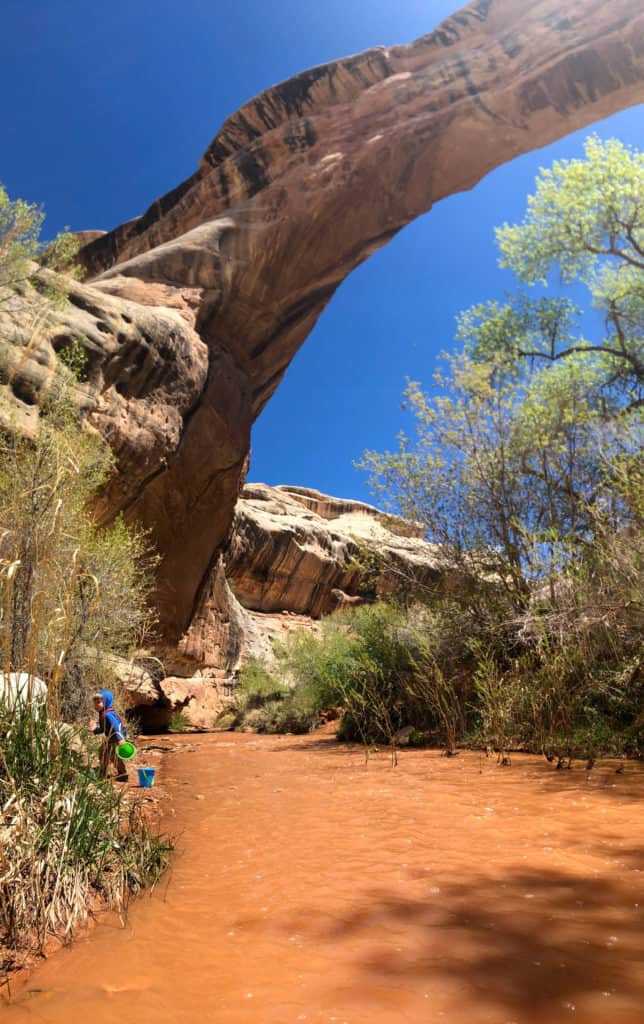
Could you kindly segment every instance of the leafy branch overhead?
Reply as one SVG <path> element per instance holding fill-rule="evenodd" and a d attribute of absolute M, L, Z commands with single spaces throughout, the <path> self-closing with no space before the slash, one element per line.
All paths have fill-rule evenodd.
<path fill-rule="evenodd" d="M 523 293 L 505 303 L 489 302 L 474 306 L 459 316 L 457 336 L 474 358 L 485 359 L 495 353 L 540 363 L 585 356 L 595 373 L 589 394 L 610 414 L 620 407 L 637 407 L 643 398 L 644 374 L 644 153 L 632 150 L 616 140 L 603 142 L 594 135 L 587 140 L 583 159 L 556 162 L 551 169 L 542 169 L 522 224 L 501 226 L 496 233 L 501 255 L 500 265 L 511 270 L 525 286 L 545 286 L 545 293 L 536 297 Z M 580 332 L 581 309 L 571 297 L 550 294 L 558 282 L 584 288 L 591 299 L 591 308 L 601 317 L 602 325 L 590 339 Z"/>

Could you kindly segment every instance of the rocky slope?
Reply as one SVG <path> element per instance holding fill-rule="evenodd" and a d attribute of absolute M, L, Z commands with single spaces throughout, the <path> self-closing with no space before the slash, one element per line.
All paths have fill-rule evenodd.
<path fill-rule="evenodd" d="M 139 216 L 107 233 L 87 232 L 81 255 L 90 279 L 72 288 L 67 312 L 46 318 L 46 299 L 27 286 L 0 310 L 5 366 L 0 386 L 26 429 L 32 427 L 40 394 L 54 369 L 57 354 L 75 338 L 89 355 L 87 381 L 77 389 L 89 421 L 109 439 L 118 456 L 117 473 L 103 496 L 101 512 L 106 522 L 121 510 L 152 528 L 162 558 L 157 595 L 165 633 L 170 643 L 182 637 L 185 655 L 230 661 L 229 592 L 220 558 L 247 463 L 251 423 L 277 387 L 290 361 L 343 278 L 405 225 L 445 196 L 470 187 L 497 165 L 644 98 L 644 12 L 640 0 L 555 0 L 476 0 L 410 46 L 381 47 L 305 72 L 262 93 L 229 118 L 208 147 L 195 173 Z"/>

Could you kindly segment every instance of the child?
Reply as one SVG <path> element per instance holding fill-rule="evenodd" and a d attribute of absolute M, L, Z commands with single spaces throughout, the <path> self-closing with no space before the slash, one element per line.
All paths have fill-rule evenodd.
<path fill-rule="evenodd" d="M 111 691 L 102 689 L 93 695 L 94 706 L 98 713 L 98 724 L 93 731 L 95 735 L 104 735 L 103 744 L 101 749 L 99 766 L 102 777 L 107 777 L 110 764 L 115 767 L 117 781 L 128 782 L 127 764 L 117 756 L 116 747 L 126 738 L 127 730 L 121 718 L 113 707 L 113 696 Z"/>

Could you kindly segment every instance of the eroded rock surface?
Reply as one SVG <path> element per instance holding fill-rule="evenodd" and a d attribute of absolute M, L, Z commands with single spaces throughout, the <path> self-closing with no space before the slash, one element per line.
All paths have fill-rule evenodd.
<path fill-rule="evenodd" d="M 404 576 L 427 586 L 437 585 L 440 577 L 436 550 L 417 536 L 401 535 L 397 530 L 399 521 L 389 520 L 377 508 L 355 501 L 343 501 L 304 488 L 272 487 L 257 484 L 245 486 L 237 506 L 231 539 L 224 556 L 227 579 L 236 597 L 246 609 L 262 612 L 286 611 L 318 618 L 338 608 L 365 599 L 365 572 L 360 569 L 361 561 L 370 562 L 370 555 L 384 565 L 383 574 L 374 585 L 372 596 L 380 596 L 395 585 L 391 570 L 395 565 Z M 410 533 L 409 527 L 400 524 L 400 532 Z"/>
<path fill-rule="evenodd" d="M 220 552 L 231 525 L 235 503 L 246 468 L 252 421 L 278 386 L 289 363 L 343 278 L 405 225 L 443 197 L 471 187 L 493 167 L 644 98 L 644 12 L 640 0 L 533 0 L 476 0 L 410 46 L 381 47 L 310 70 L 257 96 L 228 119 L 207 149 L 195 173 L 139 216 L 105 234 L 92 232 L 80 254 L 92 280 L 73 287 L 70 311 L 30 338 L 46 299 L 22 294 L 11 309 L 0 307 L 0 337 L 24 350 L 13 356 L 14 373 L 3 382 L 22 415 L 33 417 L 39 391 L 52 369 L 54 353 L 75 337 L 90 356 L 88 381 L 78 390 L 91 422 L 109 438 L 117 453 L 117 475 L 102 499 L 105 520 L 121 511 L 152 528 L 161 557 L 158 598 L 165 635 L 172 641 L 189 629 L 186 648 L 209 647 L 229 659 L 227 623 L 217 619 L 207 637 L 203 609 L 227 606 Z M 263 602 L 276 595 L 276 584 L 263 590 Z"/>
<path fill-rule="evenodd" d="M 439 549 L 425 542 L 408 523 L 388 517 L 371 505 L 338 499 L 311 489 L 250 484 L 245 486 L 236 507 L 232 532 L 210 586 L 204 592 L 181 646 L 183 654 L 206 666 L 224 666 L 233 673 L 248 656 L 270 656 L 272 639 L 285 639 L 294 628 L 308 628 L 322 616 L 340 608 L 378 599 L 411 585 L 437 595 L 449 589 L 450 581 L 441 569 Z"/>

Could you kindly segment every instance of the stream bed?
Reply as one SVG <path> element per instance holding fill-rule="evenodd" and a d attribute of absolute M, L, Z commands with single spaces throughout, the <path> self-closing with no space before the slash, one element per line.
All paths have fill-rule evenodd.
<path fill-rule="evenodd" d="M 615 774 L 616 762 L 601 762 L 589 773 L 580 765 L 558 772 L 542 758 L 514 754 L 510 768 L 468 751 L 448 760 L 435 751 L 403 750 L 394 769 L 386 751 L 371 756 L 366 766 L 361 748 L 338 744 L 328 732 L 304 737 L 221 734 L 184 737 L 183 749 L 165 756 L 158 773 L 173 805 L 164 826 L 177 837 L 172 869 L 153 894 L 132 902 L 125 928 L 112 917 L 40 965 L 13 988 L 11 1004 L 0 1005 L 2 1021 L 30 1024 L 115 1024 L 288 1024 L 292 1022 L 354 1024 L 641 1024 L 644 1012 L 644 765 L 628 763 L 624 774 Z"/>

